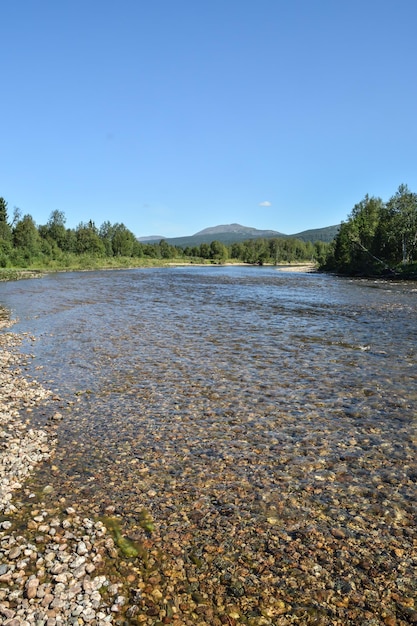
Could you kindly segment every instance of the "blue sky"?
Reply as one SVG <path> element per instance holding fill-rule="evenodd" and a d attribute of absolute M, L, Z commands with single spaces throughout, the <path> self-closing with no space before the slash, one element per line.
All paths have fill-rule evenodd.
<path fill-rule="evenodd" d="M 172 237 L 193 234 L 205 227 L 236 222 L 258 228 L 273 229 L 287 234 L 340 223 L 367 193 L 388 200 L 402 182 L 417 193 L 417 2 L 413 0 L 122 0 L 5 0 L 0 7 L 0 70 L 2 93 L 0 104 L 0 194 L 8 203 L 10 217 L 14 207 L 33 216 L 37 224 L 45 224 L 54 209 L 65 212 L 68 228 L 91 219 L 99 226 L 105 221 L 122 222 L 138 236 L 157 235 Z"/>

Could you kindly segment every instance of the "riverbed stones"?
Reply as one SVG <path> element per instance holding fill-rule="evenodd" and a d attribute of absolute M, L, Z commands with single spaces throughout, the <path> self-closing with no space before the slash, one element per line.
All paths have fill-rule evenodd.
<path fill-rule="evenodd" d="M 217 626 L 287 626 L 294 623 L 327 626 L 404 626 L 414 622 L 416 594 L 415 453 L 409 416 L 417 398 L 410 383 L 404 394 L 397 371 L 394 386 L 388 375 L 375 381 L 375 394 L 363 393 L 364 361 L 372 361 L 372 373 L 384 355 L 338 344 L 337 333 L 318 324 L 319 308 L 307 316 L 317 335 L 307 333 L 308 341 L 298 338 L 300 317 L 294 309 L 293 333 L 278 359 L 258 330 L 261 320 L 254 310 L 251 331 L 260 339 L 259 351 L 245 360 L 246 340 L 234 348 L 226 340 L 224 351 L 212 326 L 203 329 L 179 317 L 177 339 L 159 331 L 160 308 L 153 305 L 154 317 L 139 339 L 147 343 L 140 364 L 129 372 L 112 364 L 112 385 L 84 399 L 56 427 L 66 430 L 72 414 L 70 446 L 57 448 L 53 466 L 72 471 L 72 479 L 45 462 L 46 472 L 36 474 L 40 485 L 52 484 L 55 492 L 39 496 L 36 482 L 29 487 L 38 502 L 40 520 L 28 535 L 13 525 L 14 542 L 5 537 L 4 552 L 29 540 L 43 558 L 23 568 L 24 550 L 7 571 L 3 597 L 13 608 L 35 600 L 12 594 L 33 574 L 40 582 L 36 596 L 49 619 L 77 625 L 86 619 L 154 625 Z M 103 515 L 117 518 L 122 536 L 136 542 L 141 551 L 137 559 L 123 559 L 113 539 L 107 545 L 90 518 Z M 277 330 L 269 344 L 280 343 L 282 322 L 292 325 L 289 316 L 282 317 L 272 304 L 264 319 Z M 84 575 L 78 579 L 72 566 L 82 540 L 88 548 Z M 232 332 L 223 294 L 215 318 Z M 415 342 L 401 358 L 410 365 L 406 376 L 415 376 Z M 149 533 L 141 524 L 143 510 L 150 511 L 155 528 Z M 92 369 L 98 373 L 107 349 L 96 353 Z M 96 437 L 95 430 L 108 417 L 109 442 L 104 428 Z M 232 350 L 241 350 L 241 359 L 229 359 Z M 55 514 L 63 521 L 58 527 L 51 524 Z M 323 350 L 323 340 L 333 343 L 330 350 Z M 60 510 L 75 501 L 72 512 Z M 120 336 L 119 318 L 112 329 Z M 110 584 L 95 580 L 102 573 Z M 209 359 L 204 351 L 206 347 L 214 349 Z M 48 553 L 56 555 L 49 563 Z"/>
<path fill-rule="evenodd" d="M 20 412 L 50 399 L 51 394 L 34 381 L 28 381 L 20 373 L 18 348 L 21 339 L 9 331 L 11 323 L 1 316 L 0 325 L 0 513 L 3 517 L 0 522 L 0 622 L 6 626 L 54 626 L 70 624 L 111 624 L 114 615 L 102 596 L 110 583 L 104 574 L 93 576 L 98 564 L 102 562 L 107 531 L 102 523 L 77 516 L 75 507 L 69 506 L 58 516 L 45 508 L 37 508 L 35 494 L 29 493 L 24 507 L 21 499 L 14 501 L 13 494 L 22 488 L 24 482 L 38 464 L 50 460 L 56 443 L 45 430 L 29 428 L 21 419 Z M 47 484 L 42 491 L 46 497 L 54 492 L 54 484 Z M 22 515 L 26 516 L 26 532 L 20 530 Z M 62 415 L 56 411 L 54 421 L 62 420 Z M 27 506 L 32 501 L 33 507 Z"/>
<path fill-rule="evenodd" d="M 39 579 L 35 577 L 30 577 L 25 586 L 26 596 L 29 599 L 35 598 L 37 595 L 37 591 L 39 584 Z"/>

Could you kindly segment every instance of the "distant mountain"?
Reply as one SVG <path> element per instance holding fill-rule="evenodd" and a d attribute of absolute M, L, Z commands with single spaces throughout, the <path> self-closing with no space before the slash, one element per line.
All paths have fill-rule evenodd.
<path fill-rule="evenodd" d="M 145 243 L 151 243 L 157 241 L 161 241 L 162 239 L 166 239 L 162 236 L 155 235 L 153 236 L 147 236 L 138 238 L 138 241 Z"/>
<path fill-rule="evenodd" d="M 228 225 L 219 225 L 214 227 L 210 227 L 196 233 L 193 237 L 222 234 L 245 235 L 246 238 L 262 237 L 266 238 L 273 237 L 286 236 L 277 231 L 269 230 L 260 230 L 255 228 L 243 226 L 239 224 L 235 223 Z"/>
<path fill-rule="evenodd" d="M 167 238 L 155 236 L 139 238 L 139 241 L 146 243 L 159 242 L 162 238 L 171 245 L 183 247 L 189 246 L 191 247 L 200 245 L 202 243 L 211 243 L 214 239 L 226 245 L 251 239 L 264 238 L 296 238 L 306 242 L 310 241 L 313 243 L 317 241 L 329 242 L 333 240 L 339 229 L 339 225 L 304 231 L 293 235 L 287 235 L 277 231 L 271 230 L 261 230 L 236 224 L 220 225 L 204 229 L 191 236 L 172 238 Z"/>

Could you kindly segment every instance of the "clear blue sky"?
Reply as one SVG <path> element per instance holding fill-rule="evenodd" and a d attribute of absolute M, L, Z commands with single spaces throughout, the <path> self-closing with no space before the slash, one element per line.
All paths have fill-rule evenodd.
<path fill-rule="evenodd" d="M 63 211 L 71 228 L 91 219 L 99 226 L 105 221 L 122 222 L 138 236 L 157 235 L 168 237 L 190 235 L 206 227 L 233 222 L 288 234 L 340 223 L 367 192 L 387 200 L 403 182 L 417 193 L 417 0 L 119 0 L 4 0 L 0 6 L 0 70 L 2 93 L 0 103 L 0 194 L 8 203 L 10 217 L 15 206 L 32 216 L 38 225 L 46 223 L 53 209 Z"/>

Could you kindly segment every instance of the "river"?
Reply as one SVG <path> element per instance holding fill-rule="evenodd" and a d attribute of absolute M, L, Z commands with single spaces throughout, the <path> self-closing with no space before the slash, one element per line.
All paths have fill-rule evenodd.
<path fill-rule="evenodd" d="M 287 273 L 272 267 L 218 267 L 171 267 L 167 268 L 51 274 L 39 279 L 0 284 L 0 303 L 18 320 L 13 331 L 31 333 L 37 340 L 24 342 L 22 349 L 35 355 L 25 371 L 56 394 L 63 419 L 53 427 L 58 443 L 53 465 L 40 468 L 33 479 L 38 486 L 52 484 L 54 502 L 75 500 L 81 509 L 98 517 L 111 513 L 118 518 L 125 534 L 144 543 L 148 552 L 147 566 L 166 598 L 145 602 L 149 623 L 157 623 L 158 606 L 171 597 L 177 616 L 185 625 L 194 610 L 209 623 L 309 623 L 368 623 L 385 624 L 381 606 L 399 619 L 409 620 L 413 606 L 394 598 L 415 597 L 416 531 L 415 520 L 417 367 L 417 287 L 415 283 L 350 279 L 315 273 Z M 29 414 L 34 425 L 48 426 L 52 410 L 45 406 Z M 143 510 L 153 519 L 154 532 L 146 534 L 143 528 Z"/>

